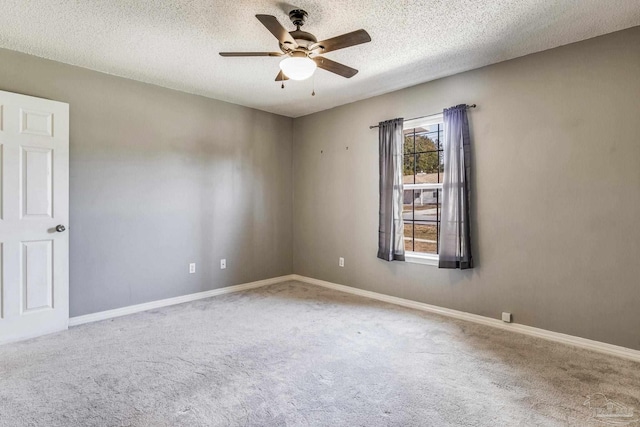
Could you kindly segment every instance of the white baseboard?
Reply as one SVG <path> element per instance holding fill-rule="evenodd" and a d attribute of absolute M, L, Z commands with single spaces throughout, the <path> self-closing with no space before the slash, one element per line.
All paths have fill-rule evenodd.
<path fill-rule="evenodd" d="M 225 287 L 202 292 L 164 299 L 110 310 L 69 318 L 69 327 L 81 325 L 87 323 L 104 320 L 168 306 L 197 300 L 230 293 L 238 292 L 278 283 L 290 280 L 294 280 L 292 275 L 288 275 L 242 284 Z"/>
<path fill-rule="evenodd" d="M 640 362 L 640 351 L 597 341 L 551 331 L 515 323 L 506 323 L 500 320 L 455 310 L 373 292 L 294 274 L 289 280 L 294 280 L 372 299 L 410 308 L 493 327 L 564 344 L 630 360 Z"/>
<path fill-rule="evenodd" d="M 515 323 L 506 323 L 501 320 L 432 305 L 369 291 L 294 274 L 227 287 L 140 304 L 86 315 L 69 318 L 69 327 L 122 316 L 210 297 L 252 289 L 292 280 L 298 281 L 405 307 L 506 330 L 605 354 L 640 362 L 640 351 L 610 344 Z"/>

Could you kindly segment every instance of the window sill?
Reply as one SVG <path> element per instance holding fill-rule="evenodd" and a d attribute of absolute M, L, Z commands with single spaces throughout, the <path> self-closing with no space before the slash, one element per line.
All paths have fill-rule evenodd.
<path fill-rule="evenodd" d="M 438 266 L 439 259 L 438 255 L 434 255 L 414 252 L 405 252 L 405 262 L 421 264 L 434 266 Z"/>

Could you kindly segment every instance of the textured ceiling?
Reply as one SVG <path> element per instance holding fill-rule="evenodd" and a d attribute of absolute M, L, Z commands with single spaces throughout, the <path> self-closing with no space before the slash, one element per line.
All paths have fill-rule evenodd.
<path fill-rule="evenodd" d="M 0 0 L 0 46 L 6 48 L 87 68 L 294 117 L 304 115 L 482 66 L 634 26 L 640 25 L 640 0 L 369 0 L 299 0 L 295 4 L 262 0 Z M 294 30 L 286 13 L 293 8 L 303 8 L 310 14 L 304 29 L 323 39 L 362 28 L 369 32 L 373 42 L 326 54 L 329 58 L 361 70 L 353 79 L 346 79 L 321 70 L 316 71 L 315 84 L 316 96 L 311 98 L 313 80 L 287 83 L 284 90 L 275 81 L 279 59 L 271 57 L 225 58 L 219 56 L 218 51 L 278 51 L 278 42 L 253 16 L 258 13 L 274 15 L 288 30 Z"/>

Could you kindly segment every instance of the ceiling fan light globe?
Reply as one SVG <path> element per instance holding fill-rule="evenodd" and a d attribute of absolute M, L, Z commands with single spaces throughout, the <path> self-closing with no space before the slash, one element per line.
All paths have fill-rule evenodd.
<path fill-rule="evenodd" d="M 288 57 L 280 62 L 280 68 L 285 75 L 290 79 L 295 80 L 304 80 L 312 76 L 317 67 L 316 63 L 308 57 Z"/>

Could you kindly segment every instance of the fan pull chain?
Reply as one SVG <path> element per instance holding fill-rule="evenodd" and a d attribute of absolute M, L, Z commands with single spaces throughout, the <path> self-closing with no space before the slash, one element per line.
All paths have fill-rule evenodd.
<path fill-rule="evenodd" d="M 312 96 L 315 96 L 315 72 L 313 75 L 312 86 L 313 84 L 312 92 Z"/>

